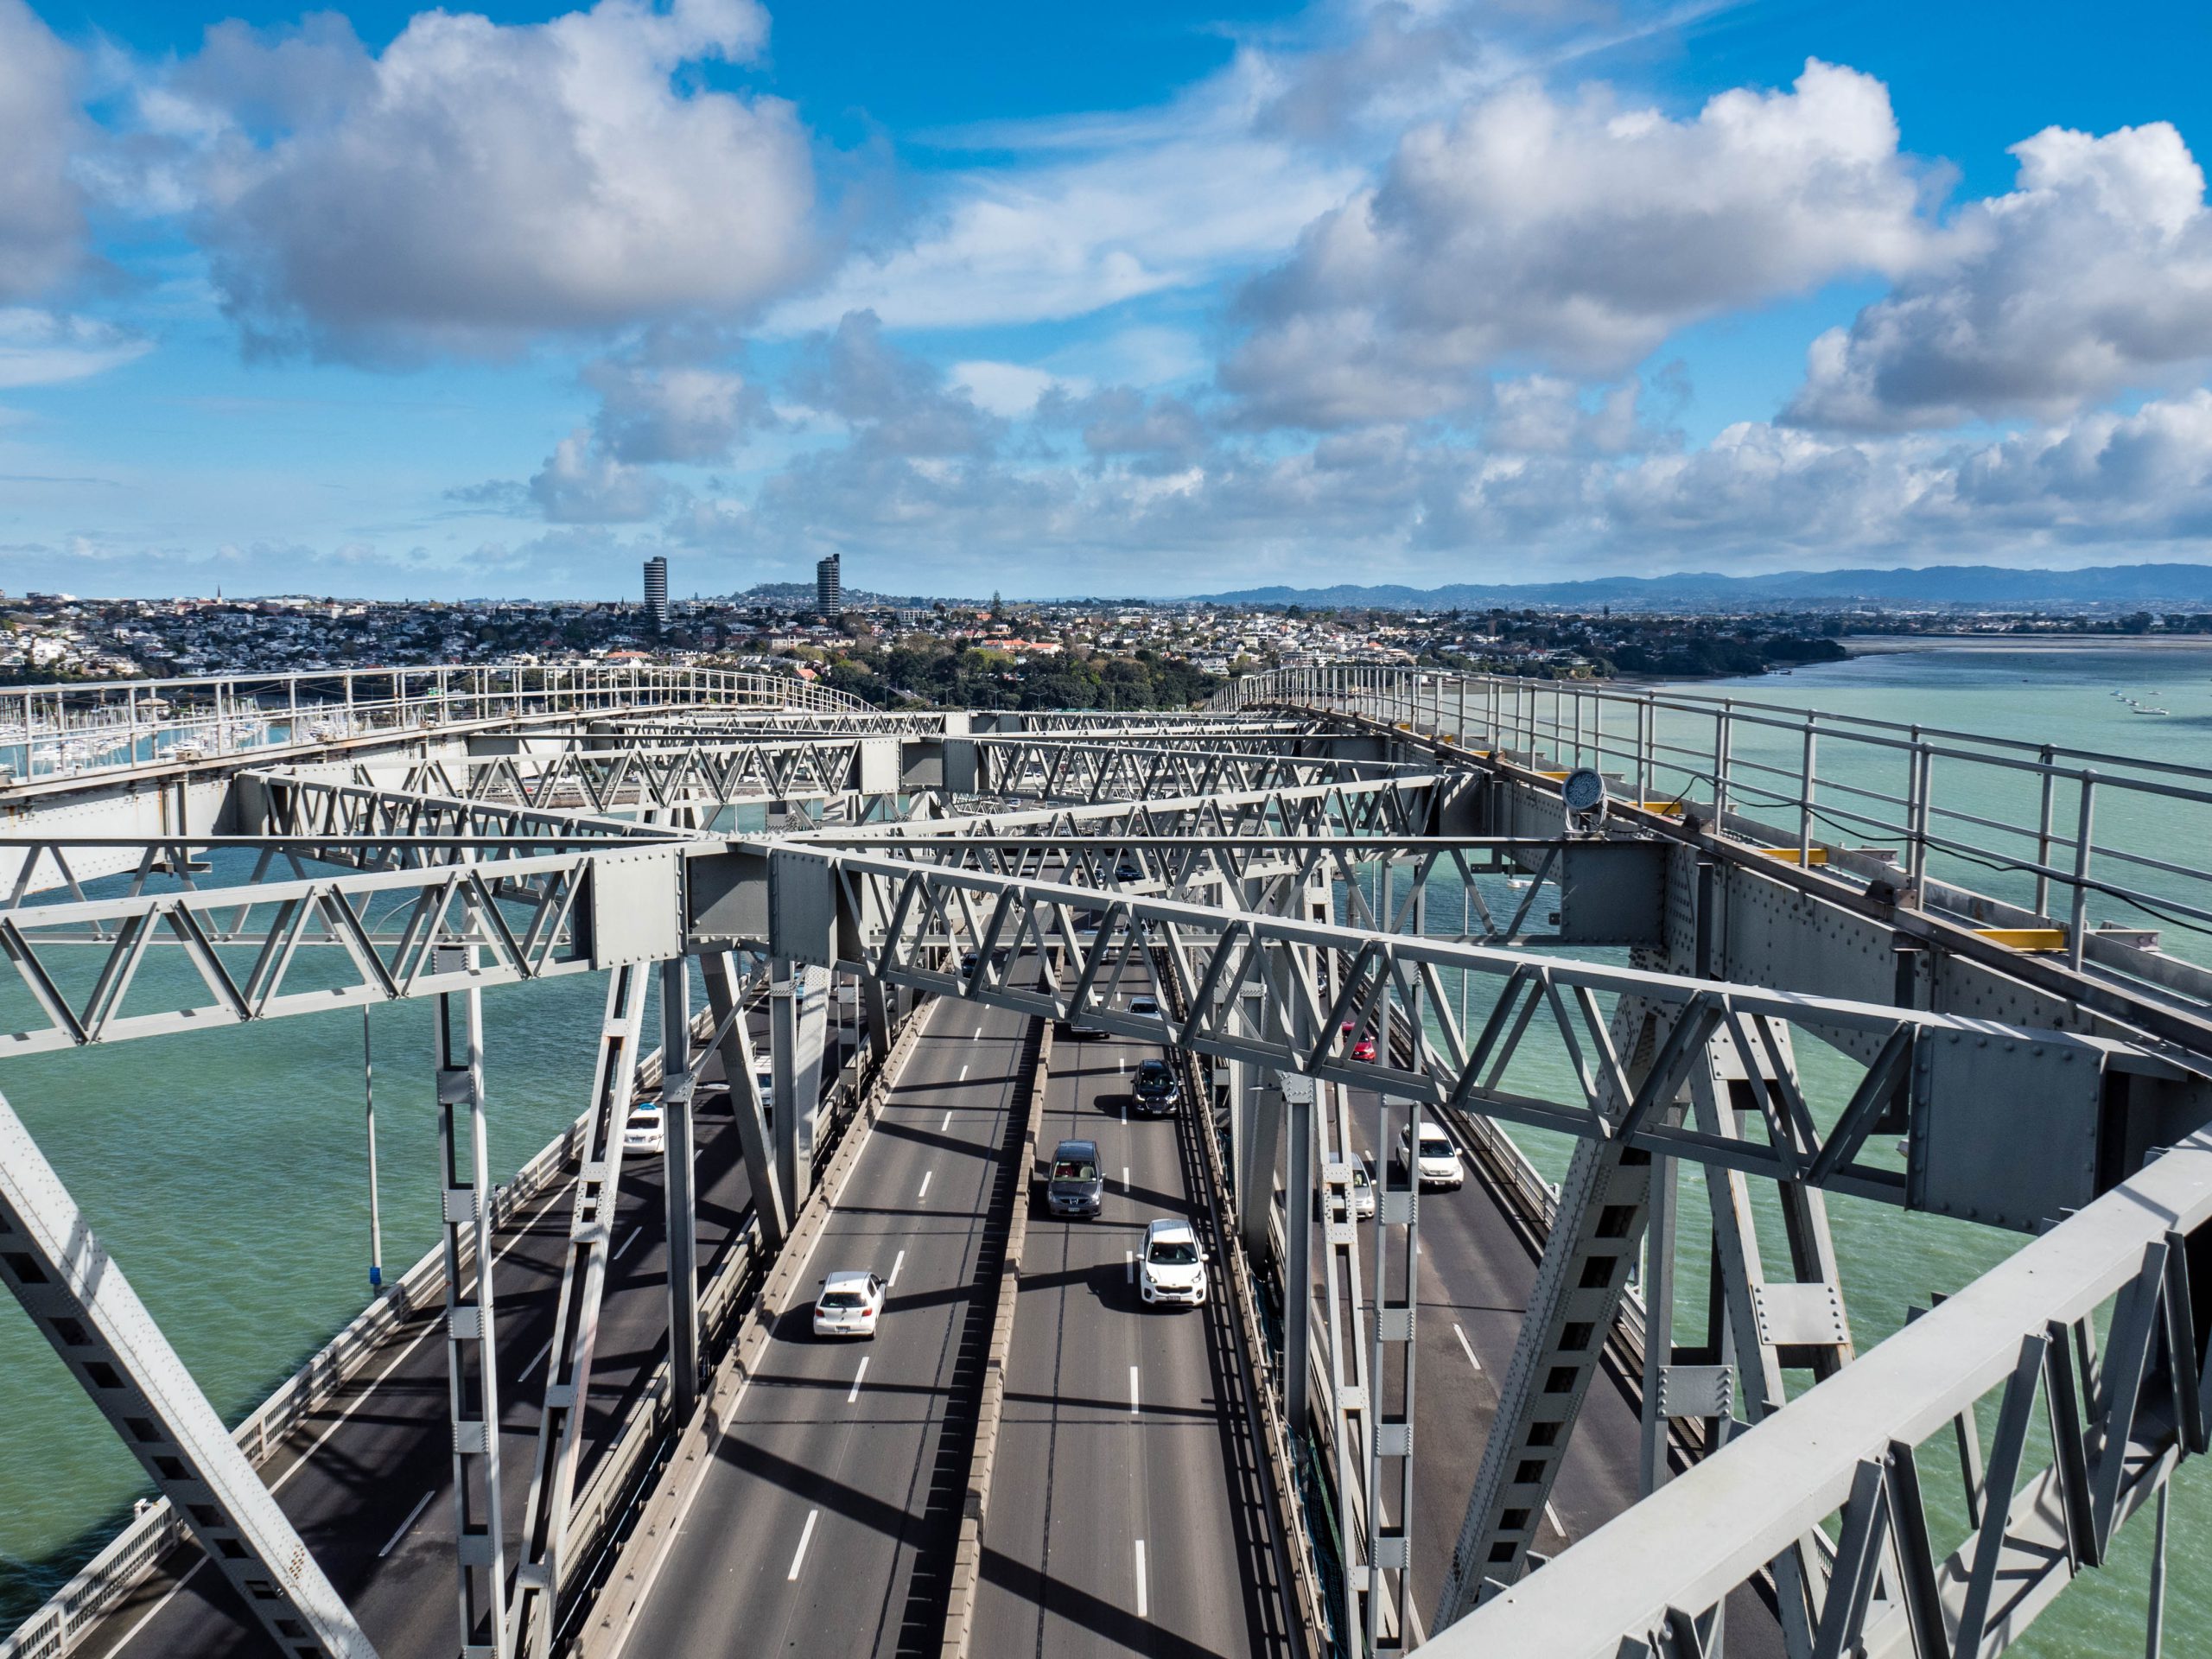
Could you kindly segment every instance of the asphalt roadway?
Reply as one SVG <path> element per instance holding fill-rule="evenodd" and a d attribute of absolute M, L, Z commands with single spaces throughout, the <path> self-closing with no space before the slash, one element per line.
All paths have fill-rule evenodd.
<path fill-rule="evenodd" d="M 1132 1041 L 1103 1038 L 1055 1043 L 1039 1152 L 1068 1137 L 1097 1141 L 1107 1186 L 1099 1218 L 1053 1218 L 1039 1205 L 1030 1216 L 983 1551 L 972 1650 L 977 1656 L 1155 1655 L 1160 1658 L 1287 1654 L 1277 1548 L 1238 1386 L 1233 1325 L 1205 1205 L 1194 1193 L 1194 1119 L 1148 1119 L 1130 1114 L 1128 1088 L 1139 1061 L 1161 1051 Z M 1147 1309 L 1139 1297 L 1135 1260 L 1147 1222 L 1165 1216 L 1194 1220 L 1215 1261 L 1206 1307 Z"/>
<path fill-rule="evenodd" d="M 839 1269 L 874 1269 L 892 1286 L 878 1335 L 869 1341 L 816 1340 L 807 1298 L 785 1313 L 729 1411 L 715 1458 L 693 1490 L 652 1573 L 649 1593 L 613 1651 L 629 1659 L 769 1655 L 936 1655 L 943 1638 L 942 1615 L 992 1301 L 984 1276 L 988 1200 L 1008 1170 L 1008 1132 L 1030 1030 L 1025 1017 L 943 999 L 879 1116 L 808 1263 L 807 1283 Z"/>

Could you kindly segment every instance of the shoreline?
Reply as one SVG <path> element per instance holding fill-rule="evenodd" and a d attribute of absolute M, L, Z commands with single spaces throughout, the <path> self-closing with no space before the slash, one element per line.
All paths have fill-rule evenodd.
<path fill-rule="evenodd" d="M 1840 640 L 1850 658 L 1900 653 L 2037 652 L 2212 650 L 2212 635 L 2122 635 L 2087 632 L 2010 635 L 1979 633 L 1845 636 Z"/>

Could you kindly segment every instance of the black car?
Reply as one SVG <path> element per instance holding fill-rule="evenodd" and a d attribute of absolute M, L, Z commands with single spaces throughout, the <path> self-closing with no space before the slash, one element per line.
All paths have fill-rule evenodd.
<path fill-rule="evenodd" d="M 1173 1071 L 1162 1058 L 1147 1058 L 1137 1066 L 1131 1089 L 1131 1103 L 1138 1112 L 1151 1116 L 1164 1116 L 1173 1114 L 1179 1105 L 1180 1088 Z"/>
<path fill-rule="evenodd" d="M 1103 1179 L 1096 1142 L 1086 1140 L 1060 1141 L 1054 1152 L 1047 1181 L 1047 1205 L 1052 1215 L 1098 1216 L 1103 1207 Z"/>

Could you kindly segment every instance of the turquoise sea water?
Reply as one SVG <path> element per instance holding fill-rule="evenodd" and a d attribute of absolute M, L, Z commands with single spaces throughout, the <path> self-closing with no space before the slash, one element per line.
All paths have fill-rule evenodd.
<path fill-rule="evenodd" d="M 361 1017 L 353 1013 L 0 1061 L 0 1084 L 226 1419 L 234 1421 L 365 1302 L 367 1222 L 361 1111 Z M 2212 764 L 2212 650 L 2103 650 L 1916 652 L 1871 657 L 1749 682 L 1704 682 L 1680 690 Z M 136 1465 L 11 1300 L 0 1312 L 0 1629 L 9 1626 L 95 1548 L 142 1490 Z M 487 992 L 486 1023 L 493 1162 L 502 1179 L 582 1107 L 605 988 L 600 976 Z M 1854 1332 L 1862 1350 L 1898 1327 L 1908 1306 L 1961 1286 L 2017 1246 L 2018 1238 L 1841 1198 L 1831 1206 Z M 388 1274 L 403 1270 L 435 1238 L 436 1148 L 428 1004 L 396 1004 L 373 1013 Z M 2073 1659 L 2138 1651 L 2150 1527 L 2142 1516 L 2121 1536 L 2113 1568 L 2076 1586 L 2039 1623 L 2022 1651 Z M 2169 1630 L 2212 1629 L 2212 1478 L 2193 1465 L 2177 1481 Z M 1850 1069 L 1815 1052 L 1799 1055 L 1811 1088 L 1848 1084 Z M 1702 1219 L 1700 1182 L 1684 1182 L 1686 1244 Z M 1555 1176 L 1564 1148 L 1530 1135 L 1531 1153 Z M 2202 938 L 2169 931 L 2168 948 L 2210 961 Z M 2133 715 L 2113 690 L 2173 711 L 2161 719 Z M 1960 880 L 1993 888 L 2007 878 L 1959 868 Z M 1786 1260 L 1778 1229 L 1769 1228 L 1769 1261 Z M 1700 1282 L 1703 1264 L 1685 1249 L 1684 1274 Z"/>

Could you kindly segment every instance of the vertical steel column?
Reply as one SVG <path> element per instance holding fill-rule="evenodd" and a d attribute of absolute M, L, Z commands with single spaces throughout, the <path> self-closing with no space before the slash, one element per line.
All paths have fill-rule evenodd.
<path fill-rule="evenodd" d="M 702 958 L 702 971 L 718 1036 L 717 1046 L 728 1084 L 764 1246 L 770 1250 L 779 1248 L 789 1231 L 789 1217 L 772 1144 L 771 1109 L 760 1091 L 758 1054 L 742 1005 L 745 986 L 734 953 L 715 952 Z"/>
<path fill-rule="evenodd" d="M 2037 917 L 2049 918 L 2050 867 L 2055 789 L 2054 753 L 2051 746 L 2045 745 L 2040 753 L 2041 769 L 2036 861 L 2037 866 L 2033 907 Z"/>
<path fill-rule="evenodd" d="M 501 1653 L 507 1611 L 499 1425 L 500 1421 L 494 1328 L 494 1271 L 480 988 L 472 984 L 466 991 L 439 993 L 434 1011 L 435 1078 L 441 1139 L 447 1353 L 458 1581 L 457 1605 L 462 1659 L 494 1659 Z M 442 974 L 476 970 L 476 945 L 438 945 L 435 969 Z M 473 1267 L 473 1285 L 463 1274 Z"/>
<path fill-rule="evenodd" d="M 2097 775 L 2094 769 L 2085 769 L 2082 772 L 2067 945 L 2069 965 L 2078 973 L 2082 964 L 2094 827 L 2094 799 Z"/>
<path fill-rule="evenodd" d="M 0 1282 L 4 1282 L 220 1572 L 288 1659 L 374 1659 L 368 1640 L 118 1266 L 92 1234 L 70 1194 L 8 1101 L 0 1096 Z"/>
<path fill-rule="evenodd" d="M 1288 1122 L 1288 1166 L 1286 1176 L 1286 1258 L 1283 1267 L 1284 1338 L 1284 1395 L 1287 1423 L 1294 1436 L 1303 1437 L 1309 1411 L 1308 1376 L 1313 1272 L 1316 1191 L 1313 1153 L 1317 1133 L 1313 1079 L 1298 1074 L 1281 1073 L 1279 1077 Z"/>
<path fill-rule="evenodd" d="M 1678 1161 L 1654 1154 L 1647 1194 L 1647 1216 L 1642 1285 L 1645 1314 L 1643 1396 L 1641 1408 L 1638 1496 L 1648 1496 L 1670 1478 L 1664 1386 L 1667 1370 L 1673 1363 Z"/>
<path fill-rule="evenodd" d="M 880 1065 L 889 1053 L 892 1039 L 892 1023 L 887 990 L 882 981 L 872 976 L 863 976 L 858 982 L 858 990 L 867 1041 L 874 1064 Z"/>
<path fill-rule="evenodd" d="M 776 1108 L 774 1124 L 779 1183 L 785 1202 L 794 1213 L 811 1189 L 826 1014 L 826 977 L 820 970 L 787 958 L 774 958 L 771 965 L 771 1036 Z"/>
<path fill-rule="evenodd" d="M 544 1393 L 506 1651 L 543 1658 L 549 1653 L 563 1579 L 567 1532 L 595 1348 L 598 1317 L 619 1203 L 624 1130 L 632 1102 L 648 969 L 634 963 L 611 969 L 590 1099 L 586 1113 L 554 1329 L 545 1363 Z"/>
<path fill-rule="evenodd" d="M 1808 712 L 1804 727 L 1801 776 L 1800 869 L 1808 869 L 1814 833 L 1816 741 L 1815 715 Z"/>
<path fill-rule="evenodd" d="M 691 1040 L 688 959 L 677 956 L 661 963 L 661 985 L 664 1183 L 671 1341 L 671 1421 L 679 1426 L 688 1421 L 698 1396 L 701 1343 L 693 1116 L 696 1075 Z"/>
<path fill-rule="evenodd" d="M 372 1293 L 381 1289 L 381 1259 L 382 1252 L 378 1144 L 374 1104 L 370 1010 L 365 1005 L 363 1009 L 363 1030 L 365 1105 L 370 1226 L 370 1251 L 369 1281 Z"/>

